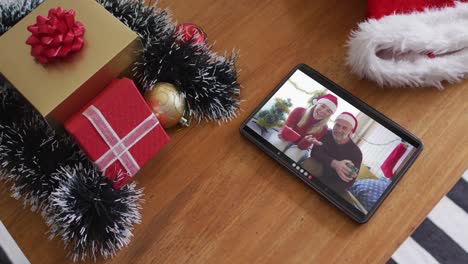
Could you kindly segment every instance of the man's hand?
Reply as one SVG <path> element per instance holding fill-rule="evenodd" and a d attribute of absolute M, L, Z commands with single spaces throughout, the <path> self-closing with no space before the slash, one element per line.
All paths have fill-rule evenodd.
<path fill-rule="evenodd" d="M 349 163 L 353 165 L 354 167 L 354 165 L 351 161 L 347 160 L 340 160 L 342 161 L 333 160 L 331 163 L 331 167 L 336 171 L 338 175 L 343 181 L 348 182 L 352 181 L 353 179 L 357 178 L 357 174 L 355 173 L 351 174 L 351 176 L 347 176 L 353 171 L 345 164 Z"/>

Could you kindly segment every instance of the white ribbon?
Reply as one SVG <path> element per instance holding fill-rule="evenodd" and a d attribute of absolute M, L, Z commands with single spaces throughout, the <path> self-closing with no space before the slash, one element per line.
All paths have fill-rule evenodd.
<path fill-rule="evenodd" d="M 140 167 L 130 152 L 128 150 L 160 123 L 152 112 L 144 121 L 143 121 L 123 138 L 121 140 L 98 108 L 91 104 L 83 113 L 83 114 L 91 123 L 105 142 L 109 147 L 108 151 L 95 161 L 96 166 L 103 172 L 118 159 L 127 172 L 129 176 L 133 176 L 139 171 Z"/>

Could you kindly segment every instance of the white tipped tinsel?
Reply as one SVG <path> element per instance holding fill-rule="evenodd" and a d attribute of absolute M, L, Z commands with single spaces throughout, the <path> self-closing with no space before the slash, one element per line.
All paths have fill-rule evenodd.
<path fill-rule="evenodd" d="M 46 220 L 50 228 L 50 237 L 60 236 L 66 244 L 72 247 L 71 255 L 74 261 L 90 257 L 95 258 L 100 255 L 106 258 L 115 255 L 117 251 L 129 244 L 132 233 L 133 225 L 141 223 L 140 203 L 142 196 L 142 189 L 137 189 L 135 183 L 129 184 L 116 191 L 112 186 L 112 182 L 107 181 L 101 173 L 89 165 L 78 164 L 72 167 L 67 166 L 60 169 L 53 177 L 61 180 L 61 184 L 49 197 L 50 205 L 46 213 Z"/>

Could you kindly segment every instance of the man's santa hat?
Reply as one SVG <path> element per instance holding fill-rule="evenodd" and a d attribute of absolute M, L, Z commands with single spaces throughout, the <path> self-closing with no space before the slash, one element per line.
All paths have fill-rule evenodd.
<path fill-rule="evenodd" d="M 337 119 L 335 120 L 339 120 L 340 119 L 346 121 L 350 123 L 353 129 L 352 128 L 352 133 L 355 133 L 358 125 L 358 122 L 355 116 L 352 114 L 348 112 L 343 112 L 335 118 Z"/>
<path fill-rule="evenodd" d="M 441 81 L 457 82 L 468 76 L 468 0 L 455 1 L 451 0 L 368 0 L 367 11 L 368 20 L 359 24 L 359 28 L 351 33 L 348 43 L 349 48 L 347 62 L 352 67 L 352 71 L 362 77 L 366 77 L 375 81 L 380 85 L 399 86 L 433 86 L 443 89 Z"/>
<path fill-rule="evenodd" d="M 314 100 L 314 104 L 323 104 L 329 107 L 333 112 L 333 113 L 337 110 L 338 102 L 337 97 L 331 94 L 326 94 Z"/>

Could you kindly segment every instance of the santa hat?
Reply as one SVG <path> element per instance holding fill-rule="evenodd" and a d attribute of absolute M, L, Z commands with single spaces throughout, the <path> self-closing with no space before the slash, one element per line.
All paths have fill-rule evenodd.
<path fill-rule="evenodd" d="M 349 122 L 352 126 L 353 128 L 352 133 L 355 133 L 356 130 L 358 125 L 358 122 L 355 116 L 352 114 L 348 112 L 343 112 L 335 118 L 337 119 L 335 120 L 339 120 L 340 119 Z"/>
<path fill-rule="evenodd" d="M 337 97 L 331 94 L 326 94 L 314 100 L 314 104 L 323 104 L 329 107 L 333 112 L 333 114 L 336 110 L 338 105 L 337 98 Z"/>
<path fill-rule="evenodd" d="M 360 23 L 358 29 L 351 33 L 348 43 L 348 52 L 347 63 L 352 67 L 352 71 L 362 77 L 366 77 L 375 81 L 380 85 L 399 86 L 434 86 L 442 89 L 441 81 L 457 82 L 468 76 L 468 0 L 459 1 L 447 0 L 368 0 L 367 21 Z"/>

